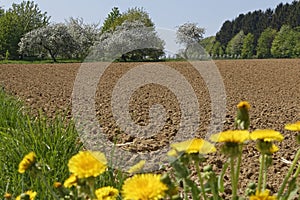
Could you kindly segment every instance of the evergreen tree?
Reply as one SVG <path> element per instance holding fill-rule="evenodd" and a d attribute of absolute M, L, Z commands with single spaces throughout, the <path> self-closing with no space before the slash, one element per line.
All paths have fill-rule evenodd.
<path fill-rule="evenodd" d="M 228 20 L 224 22 L 220 30 L 216 35 L 216 40 L 220 42 L 222 46 L 226 46 L 228 43 L 232 38 L 234 36 L 233 31 L 233 23 L 230 21 Z"/>
<path fill-rule="evenodd" d="M 142 8 L 131 8 L 126 11 L 127 12 L 121 13 L 117 7 L 114 7 L 105 20 L 101 29 L 101 33 L 112 32 L 117 28 L 115 27 L 121 26 L 125 21 L 130 22 L 140 21 L 147 27 L 154 27 L 154 24 L 150 18 L 149 14 Z"/>
<path fill-rule="evenodd" d="M 295 27 L 300 26 L 300 2 L 298 1 L 293 1 L 291 6 L 290 8 L 290 12 L 288 18 L 288 23 L 291 27 Z"/>
<path fill-rule="evenodd" d="M 107 32 L 108 31 L 112 31 L 116 28 L 116 24 L 115 23 L 116 19 L 120 17 L 121 15 L 121 14 L 118 7 L 114 7 L 111 12 L 110 12 L 105 20 L 101 29 L 101 33 Z"/>
<path fill-rule="evenodd" d="M 273 15 L 272 22 L 271 21 L 272 28 L 276 29 L 277 31 L 283 26 L 281 25 L 287 24 L 287 25 L 289 24 L 288 19 L 291 13 L 290 12 L 290 6 L 287 2 L 286 4 L 280 3 L 276 8 Z"/>

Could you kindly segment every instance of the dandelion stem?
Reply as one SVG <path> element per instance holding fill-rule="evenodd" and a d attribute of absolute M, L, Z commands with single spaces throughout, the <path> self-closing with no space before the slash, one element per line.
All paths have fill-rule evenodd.
<path fill-rule="evenodd" d="M 90 191 L 90 193 L 89 198 L 90 196 L 92 200 L 93 199 L 96 198 L 95 193 L 95 182 L 94 178 L 90 178 L 87 180 Z"/>
<path fill-rule="evenodd" d="M 214 183 L 215 185 L 215 183 L 214 179 L 210 179 L 210 183 L 213 196 L 213 200 L 219 200 L 218 191 L 216 189 Z"/>
<path fill-rule="evenodd" d="M 203 196 L 204 200 L 207 200 L 207 196 L 206 195 L 204 186 L 203 181 L 201 174 L 201 172 L 199 166 L 199 161 L 197 161 L 199 160 L 195 161 L 196 169 L 200 184 L 201 189 Z"/>
<path fill-rule="evenodd" d="M 240 171 L 240 167 L 242 158 L 242 145 L 239 146 L 240 150 L 237 162 L 237 168 L 235 174 L 236 172 L 235 177 L 235 183 L 237 191 L 237 196 L 238 194 L 238 183 Z"/>
<path fill-rule="evenodd" d="M 236 183 L 235 170 L 234 159 L 232 156 L 230 159 L 230 166 L 231 170 L 230 168 L 231 174 L 232 190 L 232 199 L 235 200 L 237 196 L 237 190 Z"/>
<path fill-rule="evenodd" d="M 38 173 L 38 176 L 37 177 L 41 180 L 42 180 L 44 184 L 50 191 L 53 196 L 54 197 L 58 200 L 59 200 L 59 198 L 53 190 L 52 188 L 47 182 L 44 175 L 43 177 L 42 174 Z"/>
<path fill-rule="evenodd" d="M 297 178 L 300 172 L 300 165 L 298 165 L 298 167 L 294 175 L 295 178 Z"/>
<path fill-rule="evenodd" d="M 264 191 L 266 188 L 267 174 L 267 161 L 265 153 L 263 156 L 264 158 L 264 162 L 263 177 L 262 190 Z"/>
<path fill-rule="evenodd" d="M 184 199 L 187 200 L 188 200 L 188 189 L 187 184 L 185 179 L 183 179 L 184 189 Z"/>
<path fill-rule="evenodd" d="M 262 181 L 265 165 L 264 167 L 265 163 L 265 156 L 263 153 L 260 157 L 260 167 L 259 171 L 258 184 L 258 192 L 261 192 Z"/>
<path fill-rule="evenodd" d="M 277 194 L 277 197 L 280 198 L 280 196 L 281 196 L 286 185 L 296 165 L 300 156 L 300 148 L 297 152 L 297 153 L 292 163 L 291 167 L 290 167 L 288 172 L 285 177 L 281 186 Z M 298 171 L 299 167 L 299 165 L 297 170 L 298 172 L 299 170 Z"/>

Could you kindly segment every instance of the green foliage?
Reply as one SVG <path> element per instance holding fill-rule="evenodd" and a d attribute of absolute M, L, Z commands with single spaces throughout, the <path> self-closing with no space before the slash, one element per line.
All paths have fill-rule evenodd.
<path fill-rule="evenodd" d="M 244 37 L 243 44 L 241 53 L 241 57 L 244 58 L 252 58 L 254 53 L 254 35 L 250 33 L 248 33 L 245 38 Z"/>
<path fill-rule="evenodd" d="M 117 17 L 115 26 L 121 25 L 124 21 L 134 22 L 135 21 L 140 21 L 147 27 L 154 27 L 154 24 L 151 19 L 149 15 L 143 8 L 139 8 L 135 7 L 136 8 L 131 8 L 129 9 L 118 18 Z"/>
<path fill-rule="evenodd" d="M 68 172 L 67 163 L 71 156 L 78 152 L 81 146 L 78 142 L 78 135 L 72 122 L 67 123 L 63 117 L 58 117 L 52 120 L 47 118 L 42 115 L 38 118 L 34 118 L 28 115 L 21 102 L 8 95 L 1 88 L 0 93 L 0 152 L 1 150 L 0 159 L 1 166 L 0 169 L 0 194 L 7 192 L 17 194 L 32 188 L 38 191 L 38 195 L 39 199 L 53 199 L 53 182 L 65 180 L 68 176 Z M 17 173 L 19 163 L 25 154 L 29 153 L 30 151 L 34 151 L 40 159 L 39 161 L 44 164 L 41 168 L 43 176 L 36 176 L 27 174 L 23 175 Z"/>
<path fill-rule="evenodd" d="M 216 41 L 216 37 L 214 36 L 209 37 L 205 38 L 200 41 L 200 45 L 205 49 L 208 54 L 214 58 L 220 58 L 218 57 L 223 56 L 224 52 L 220 42 L 218 41 Z"/>
<path fill-rule="evenodd" d="M 293 29 L 300 26 L 300 22 L 299 18 L 300 12 L 300 1 L 293 1 L 291 4 L 287 3 L 285 4 L 281 3 L 274 9 L 269 8 L 264 11 L 260 10 L 253 11 L 246 14 L 240 14 L 238 17 L 231 21 L 227 20 L 224 22 L 220 30 L 216 35 L 216 41 L 220 42 L 221 46 L 225 48 L 227 54 L 232 54 L 232 44 L 228 44 L 241 30 L 246 34 L 251 33 L 254 37 L 253 45 L 254 43 L 254 54 L 256 49 L 257 50 L 256 54 L 258 58 L 267 58 L 272 56 L 270 52 L 270 40 L 274 39 L 274 31 L 270 31 L 272 30 L 279 31 L 283 25 L 288 25 Z M 298 46 L 291 50 L 285 50 L 286 46 L 290 46 L 293 42 L 289 40 L 290 44 L 284 44 L 285 47 L 280 50 L 274 50 L 275 57 L 284 58 L 297 57 L 299 53 Z M 293 35 L 292 38 L 297 39 L 298 36 Z M 245 54 L 241 57 L 248 58 Z M 266 29 L 268 29 L 266 33 L 264 33 Z M 275 47 L 278 49 L 280 47 Z"/>
<path fill-rule="evenodd" d="M 226 53 L 232 56 L 237 56 L 241 55 L 241 53 L 243 45 L 243 41 L 245 37 L 245 35 L 243 31 L 241 31 L 233 37 L 228 44 L 226 49 Z"/>
<path fill-rule="evenodd" d="M 258 40 L 257 49 L 257 57 L 260 58 L 268 58 L 272 56 L 271 51 L 272 43 L 274 39 L 276 34 L 276 30 L 271 28 L 268 28 L 264 30 Z"/>
<path fill-rule="evenodd" d="M 296 57 L 298 53 L 297 47 L 298 48 L 299 46 L 299 32 L 298 32 L 294 30 L 289 26 L 287 25 L 283 25 L 280 30 L 275 37 L 272 44 L 271 52 L 274 57 L 281 58 L 287 58 Z"/>
<path fill-rule="evenodd" d="M 108 31 L 113 30 L 115 29 L 114 25 L 115 27 L 115 20 L 121 16 L 121 14 L 118 8 L 119 7 L 114 7 L 110 13 L 109 13 L 107 17 L 104 21 L 103 25 L 101 29 L 101 33 L 107 32 Z"/>
<path fill-rule="evenodd" d="M 216 41 L 213 46 L 212 51 L 213 52 L 211 52 L 214 57 L 219 57 L 223 55 L 224 53 L 223 49 L 220 42 Z"/>
<path fill-rule="evenodd" d="M 24 1 L 19 4 L 13 4 L 12 7 L 5 12 L 4 13 L 0 11 L 0 55 L 4 56 L 7 50 L 11 53 L 11 57 L 15 59 L 19 57 L 18 48 L 18 44 L 22 36 L 26 33 L 37 28 L 46 26 L 49 22 L 49 18 L 46 12 L 42 13 L 36 4 L 32 1 Z"/>
<path fill-rule="evenodd" d="M 5 54 L 5 60 L 7 61 L 9 58 L 10 54 L 8 50 L 7 50 Z"/>
<path fill-rule="evenodd" d="M 128 9 L 126 12 L 122 13 L 120 13 L 119 9 L 116 7 L 114 7 L 105 20 L 101 29 L 101 34 L 105 33 L 106 32 L 111 32 L 115 31 L 116 27 L 121 26 L 125 21 L 132 22 L 136 21 L 140 21 L 147 27 L 154 27 L 154 24 L 150 18 L 148 13 L 142 8 L 136 8 L 138 7 Z"/>
<path fill-rule="evenodd" d="M 0 17 L 2 17 L 5 11 L 4 10 L 0 5 Z"/>
<path fill-rule="evenodd" d="M 208 52 L 211 56 L 215 42 L 215 36 L 213 36 L 205 38 L 200 41 L 200 45 L 206 50 L 207 54 Z"/>

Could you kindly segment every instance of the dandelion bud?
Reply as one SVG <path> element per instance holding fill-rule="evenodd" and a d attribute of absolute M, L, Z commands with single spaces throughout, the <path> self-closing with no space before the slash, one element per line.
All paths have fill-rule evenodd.
<path fill-rule="evenodd" d="M 242 101 L 237 105 L 238 111 L 237 109 L 237 114 L 235 120 L 235 126 L 237 129 L 246 130 L 248 129 L 250 125 L 250 121 L 249 114 L 250 104 L 246 101 Z"/>

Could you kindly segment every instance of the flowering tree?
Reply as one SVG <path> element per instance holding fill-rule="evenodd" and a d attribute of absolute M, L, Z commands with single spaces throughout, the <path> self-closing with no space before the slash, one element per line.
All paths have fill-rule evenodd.
<path fill-rule="evenodd" d="M 94 45 L 95 41 L 98 39 L 100 30 L 99 25 L 100 24 L 85 24 L 82 18 L 70 18 L 66 23 L 67 28 L 69 33 L 77 43 L 79 47 L 77 52 L 76 53 L 76 57 L 84 58 L 88 55 L 90 47 Z"/>
<path fill-rule="evenodd" d="M 146 27 L 143 22 L 139 21 L 126 21 L 120 26 L 116 27 L 116 30 L 112 32 L 107 32 L 101 35 L 100 40 L 94 48 L 94 54 L 89 58 L 94 59 L 99 59 L 99 58 L 107 60 L 119 58 L 124 61 L 130 60 L 134 60 L 157 59 L 164 54 L 163 50 L 164 46 L 164 41 L 159 38 L 153 27 Z"/>
<path fill-rule="evenodd" d="M 69 33 L 67 26 L 63 24 L 54 24 L 46 27 L 36 29 L 24 35 L 21 39 L 19 46 L 19 52 L 24 55 L 29 56 L 36 56 L 43 57 L 47 53 L 50 55 L 54 62 L 57 62 L 56 58 L 59 56 L 66 58 L 71 58 L 77 51 L 78 53 L 79 45 Z"/>
<path fill-rule="evenodd" d="M 177 36 L 177 42 L 185 46 L 185 48 L 182 52 L 184 58 L 187 58 L 193 55 L 198 51 L 202 52 L 203 51 L 198 48 L 200 47 L 199 43 L 203 37 L 204 31 L 205 33 L 205 29 L 203 28 L 198 27 L 196 23 L 186 23 L 180 26 L 179 26 L 176 34 Z"/>

